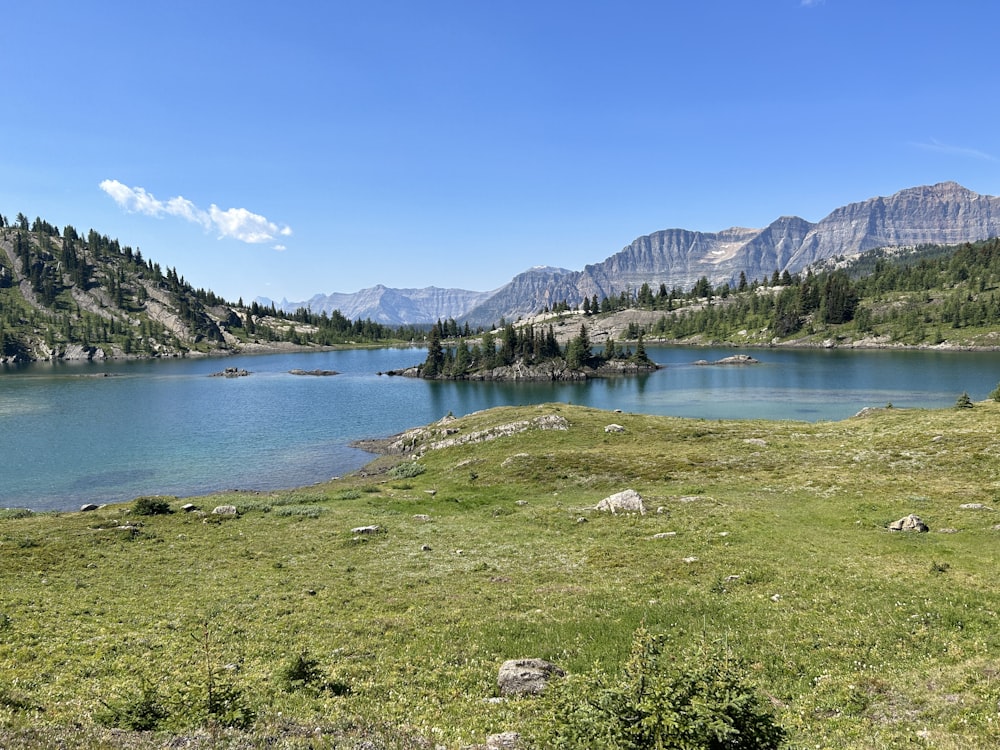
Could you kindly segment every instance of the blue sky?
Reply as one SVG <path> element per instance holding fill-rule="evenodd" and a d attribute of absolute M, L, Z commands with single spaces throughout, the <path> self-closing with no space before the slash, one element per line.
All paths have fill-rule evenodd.
<path fill-rule="evenodd" d="M 1000 71 L 992 38 L 1000 25 L 1000 4 L 992 0 L 660 0 L 655 2 L 367 0 L 256 2 L 73 2 L 34 0 L 4 7 L 0 68 L 5 82 L 0 119 L 0 213 L 96 229 L 231 300 L 261 296 L 301 302 L 316 293 L 349 292 L 375 285 L 493 290 L 534 264 L 578 269 L 612 255 L 639 236 L 670 227 L 715 232 L 733 226 L 761 227 L 788 213 L 816 222 L 839 205 L 951 179 L 979 193 L 1000 194 Z"/>

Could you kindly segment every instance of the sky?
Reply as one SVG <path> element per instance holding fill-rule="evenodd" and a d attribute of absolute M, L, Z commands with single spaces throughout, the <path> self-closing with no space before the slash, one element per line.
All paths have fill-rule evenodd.
<path fill-rule="evenodd" d="M 981 194 L 1000 195 L 1000 69 L 993 40 L 1000 23 L 1000 4 L 992 0 L 453 0 L 205 1 L 37 0 L 6 4 L 0 53 L 0 213 L 99 231 L 232 302 L 260 297 L 293 301 L 371 287 L 496 289 L 534 265 L 578 269 L 611 256 L 640 236 L 671 227 L 713 232 L 736 226 L 761 228 L 786 214 L 816 222 L 841 205 L 949 179 Z"/>

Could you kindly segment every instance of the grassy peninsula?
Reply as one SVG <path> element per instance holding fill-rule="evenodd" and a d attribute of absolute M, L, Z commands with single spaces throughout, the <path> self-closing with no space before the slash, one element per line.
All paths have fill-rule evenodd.
<path fill-rule="evenodd" d="M 411 432 L 399 444 L 406 454 L 382 457 L 361 472 L 329 484 L 266 494 L 229 494 L 190 500 L 201 511 L 182 511 L 187 499 L 153 498 L 85 513 L 33 514 L 6 511 L 0 519 L 0 747 L 463 747 L 484 743 L 490 734 L 518 730 L 524 743 L 543 743 L 557 710 L 599 671 L 614 682 L 639 631 L 663 635 L 666 656 L 712 654 L 742 665 L 745 680 L 787 734 L 787 747 L 990 747 L 1000 742 L 1000 638 L 996 573 L 1000 566 L 999 403 L 933 411 L 882 408 L 836 423 L 695 420 L 605 412 L 566 404 L 494 409 Z M 496 676 L 504 659 L 544 657 L 569 673 L 540 697 L 497 699 Z M 592 510 L 603 498 L 626 488 L 641 493 L 649 512 L 613 515 Z M 929 533 L 890 532 L 888 524 L 911 513 L 921 516 Z M 234 505 L 239 515 L 212 515 L 218 505 Z"/>

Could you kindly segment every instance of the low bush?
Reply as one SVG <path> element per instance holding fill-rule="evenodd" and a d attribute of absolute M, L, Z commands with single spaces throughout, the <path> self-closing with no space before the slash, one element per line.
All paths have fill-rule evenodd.
<path fill-rule="evenodd" d="M 666 750 L 771 750 L 784 744 L 785 734 L 759 695 L 747 684 L 741 668 L 726 654 L 700 648 L 695 654 L 666 658 L 663 638 L 641 628 L 635 633 L 631 655 L 620 675 L 612 677 L 600 670 L 551 685 L 548 697 L 552 711 L 533 739 L 539 747 L 632 750 L 659 748 Z"/>
<path fill-rule="evenodd" d="M 163 497 L 139 497 L 134 503 L 132 510 L 133 514 L 143 516 L 151 516 L 168 514 L 172 512 L 169 502 Z"/>
<path fill-rule="evenodd" d="M 142 686 L 138 693 L 120 699 L 111 703 L 103 702 L 103 709 L 95 714 L 94 719 L 97 723 L 111 728 L 138 731 L 147 731 L 159 728 L 169 715 L 162 699 L 153 685 L 147 683 Z"/>
<path fill-rule="evenodd" d="M 414 461 L 409 461 L 397 465 L 387 473 L 390 477 L 398 479 L 412 478 L 424 473 L 426 469 L 423 465 Z"/>

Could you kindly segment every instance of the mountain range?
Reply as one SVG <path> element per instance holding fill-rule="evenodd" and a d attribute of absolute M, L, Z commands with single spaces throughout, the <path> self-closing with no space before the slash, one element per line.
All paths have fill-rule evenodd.
<path fill-rule="evenodd" d="M 600 298 L 638 289 L 644 283 L 687 291 L 703 276 L 714 285 L 735 284 L 742 272 L 749 280 L 769 278 L 775 270 L 796 273 L 827 258 L 853 255 L 876 248 L 930 244 L 956 244 L 1000 237 L 1000 197 L 981 195 L 951 181 L 906 189 L 887 197 L 877 197 L 837 208 L 816 224 L 795 216 L 782 216 L 763 229 L 732 228 L 712 233 L 672 228 L 641 236 L 603 261 L 576 271 L 545 266 L 528 269 L 494 291 L 480 292 L 430 287 L 422 289 L 392 289 L 380 285 L 351 294 L 318 294 L 305 302 L 283 302 L 275 306 L 290 313 L 305 306 L 315 313 L 338 311 L 351 319 L 366 318 L 385 324 L 420 324 L 451 318 L 474 325 L 492 325 L 502 318 L 513 321 L 564 300 L 574 306 L 595 295 Z"/>

